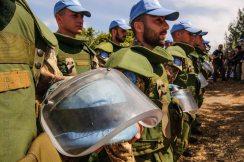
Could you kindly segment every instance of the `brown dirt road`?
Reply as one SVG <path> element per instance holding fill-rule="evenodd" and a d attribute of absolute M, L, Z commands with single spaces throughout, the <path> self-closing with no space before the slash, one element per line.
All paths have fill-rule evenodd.
<path fill-rule="evenodd" d="M 209 85 L 206 91 L 205 96 L 204 103 L 199 112 L 200 120 L 202 124 L 201 130 L 203 131 L 203 135 L 199 136 L 199 139 L 197 143 L 189 146 L 194 152 L 194 157 L 188 158 L 183 157 L 180 161 L 187 162 L 198 162 L 203 161 L 216 162 L 244 162 L 244 97 L 244 84 L 236 83 L 238 82 L 229 81 L 227 82 L 219 82 Z"/>

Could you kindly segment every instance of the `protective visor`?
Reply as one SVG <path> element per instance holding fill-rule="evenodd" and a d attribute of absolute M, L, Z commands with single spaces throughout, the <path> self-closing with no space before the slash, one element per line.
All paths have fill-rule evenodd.
<path fill-rule="evenodd" d="M 50 89 L 51 91 L 42 104 L 41 115 L 41 122 L 44 129 L 46 131 L 57 150 L 64 155 L 72 157 L 84 156 L 93 152 L 100 148 L 101 146 L 131 140 L 137 132 L 135 124 L 139 122 L 142 126 L 151 128 L 157 125 L 162 120 L 162 111 L 149 99 L 131 82 L 120 72 L 116 70 L 102 69 L 94 70 L 81 74 L 58 85 L 53 85 Z"/>
<path fill-rule="evenodd" d="M 181 108 L 182 108 L 183 112 L 190 112 L 195 110 L 198 109 L 198 106 L 192 94 L 186 89 L 179 89 L 179 87 L 175 85 L 171 85 L 173 84 L 169 85 L 174 88 L 171 89 L 171 93 L 172 97 L 178 100 Z"/>
<path fill-rule="evenodd" d="M 202 67 L 203 69 L 212 74 L 214 73 L 214 69 L 212 64 L 210 63 L 212 62 L 204 61 Z"/>
<path fill-rule="evenodd" d="M 208 84 L 208 82 L 205 78 L 202 73 L 199 73 L 197 77 L 199 80 L 201 84 L 201 88 L 205 88 Z"/>

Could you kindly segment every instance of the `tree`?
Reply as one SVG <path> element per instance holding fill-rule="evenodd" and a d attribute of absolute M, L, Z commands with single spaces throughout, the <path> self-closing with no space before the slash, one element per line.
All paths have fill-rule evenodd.
<path fill-rule="evenodd" d="M 241 36 L 244 36 L 244 8 L 238 10 L 238 15 L 236 20 L 230 23 L 228 28 L 229 34 L 229 36 L 226 32 L 225 34 L 225 38 L 227 50 L 233 50 L 238 43 L 238 39 L 239 40 Z"/>
<path fill-rule="evenodd" d="M 80 39 L 86 42 L 90 47 L 94 49 L 95 46 L 104 41 L 109 40 L 111 39 L 111 35 L 109 33 L 105 33 L 96 31 L 91 27 L 88 28 L 83 30 L 81 34 L 76 35 L 76 38 Z M 133 44 L 134 36 L 132 31 L 130 30 L 128 30 L 126 39 L 122 46 L 131 46 Z"/>

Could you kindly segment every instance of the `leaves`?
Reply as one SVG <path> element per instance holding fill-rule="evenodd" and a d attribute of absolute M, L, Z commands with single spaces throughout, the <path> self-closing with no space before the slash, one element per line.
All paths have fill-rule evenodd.
<path fill-rule="evenodd" d="M 230 23 L 228 28 L 229 34 L 229 36 L 226 32 L 225 35 L 226 47 L 228 51 L 231 50 L 229 51 L 233 50 L 238 43 L 238 41 L 240 38 L 240 37 L 244 35 L 244 8 L 240 9 L 239 9 L 237 18 L 236 19 L 236 20 Z"/>
<path fill-rule="evenodd" d="M 86 41 L 86 42 L 90 47 L 94 49 L 95 46 L 102 42 L 106 40 L 110 40 L 111 39 L 111 35 L 109 33 L 105 33 L 96 31 L 91 27 L 88 28 L 83 30 L 81 34 L 77 35 L 76 34 L 76 38 L 78 38 Z M 122 46 L 129 46 L 133 44 L 134 36 L 132 31 L 130 30 L 128 30 L 126 39 L 124 43 L 123 42 Z"/>

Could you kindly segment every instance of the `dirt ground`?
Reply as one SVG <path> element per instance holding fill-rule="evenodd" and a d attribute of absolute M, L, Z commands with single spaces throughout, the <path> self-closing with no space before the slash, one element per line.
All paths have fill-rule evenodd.
<path fill-rule="evenodd" d="M 219 82 L 210 84 L 206 91 L 205 96 L 204 104 L 199 111 L 200 120 L 202 123 L 201 129 L 204 135 L 199 136 L 198 141 L 195 145 L 191 144 L 190 147 L 194 152 L 194 156 L 190 158 L 183 157 L 180 161 L 185 162 L 205 161 L 214 162 L 244 162 L 244 97 L 244 85 L 233 81 L 224 82 Z"/>

